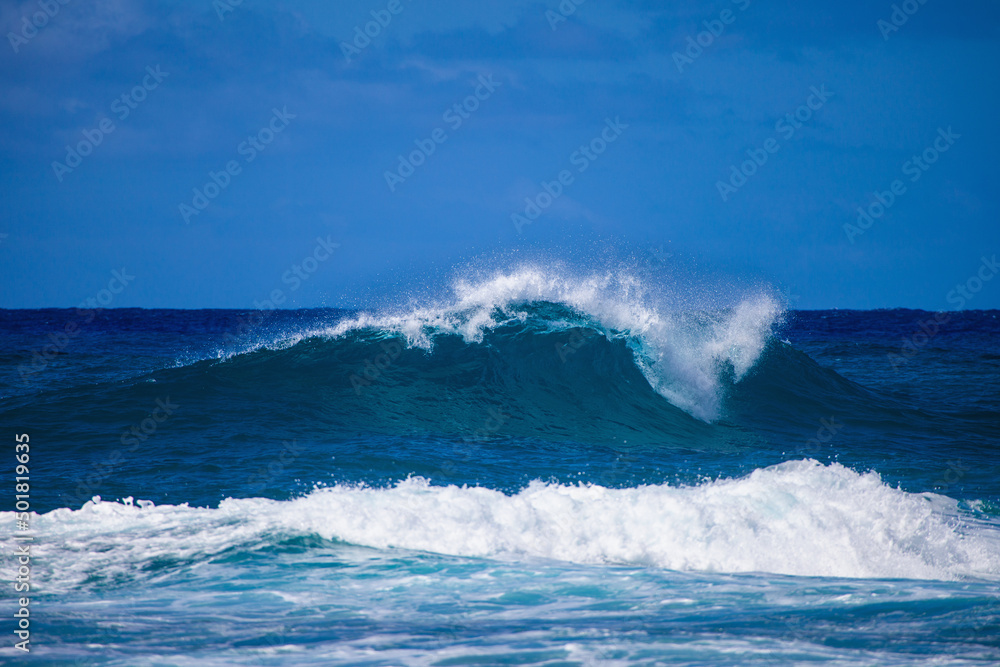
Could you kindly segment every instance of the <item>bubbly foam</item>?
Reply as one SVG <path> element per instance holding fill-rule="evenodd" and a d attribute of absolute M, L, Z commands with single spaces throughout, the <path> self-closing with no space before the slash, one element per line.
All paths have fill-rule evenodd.
<path fill-rule="evenodd" d="M 773 296 L 762 294 L 751 295 L 726 308 L 692 310 L 686 306 L 692 296 L 666 292 L 627 272 L 605 272 L 579 276 L 560 269 L 525 266 L 508 272 L 498 272 L 484 278 L 455 280 L 450 297 L 439 303 L 412 306 L 397 313 L 364 313 L 340 321 L 329 327 L 296 335 L 293 343 L 311 336 L 338 338 L 354 331 L 369 330 L 403 336 L 409 346 L 432 350 L 436 335 L 447 334 L 459 335 L 468 343 L 481 343 L 486 332 L 510 321 L 524 321 L 530 316 L 526 308 L 531 304 L 554 303 L 570 309 L 580 316 L 578 322 L 547 322 L 548 327 L 589 326 L 610 338 L 626 337 L 638 364 L 651 386 L 673 404 L 705 422 L 717 419 L 720 413 L 728 370 L 737 382 L 757 362 L 784 310 Z M 288 346 L 286 338 L 279 344 Z"/>
<path fill-rule="evenodd" d="M 744 478 L 714 481 L 695 486 L 648 486 L 614 489 L 593 485 L 563 485 L 534 482 L 514 496 L 481 487 L 436 486 L 414 477 L 389 488 L 342 486 L 319 489 L 297 500 L 227 499 L 216 509 L 179 506 L 139 507 L 131 503 L 91 502 L 79 510 L 60 509 L 35 518 L 33 524 L 47 539 L 37 546 L 39 561 L 54 570 L 39 580 L 74 585 L 98 578 L 116 580 L 136 576 L 153 562 L 196 562 L 231 549 L 258 549 L 284 537 L 312 535 L 378 549 L 399 548 L 460 556 L 508 559 L 545 558 L 584 564 L 615 563 L 704 572 L 760 572 L 794 575 L 878 578 L 949 579 L 1000 576 L 1000 527 L 959 512 L 956 501 L 932 494 L 912 494 L 888 487 L 875 472 L 860 474 L 838 464 L 824 466 L 812 460 L 789 462 L 757 471 Z M 2 512 L 1 526 L 13 526 L 13 518 Z"/>

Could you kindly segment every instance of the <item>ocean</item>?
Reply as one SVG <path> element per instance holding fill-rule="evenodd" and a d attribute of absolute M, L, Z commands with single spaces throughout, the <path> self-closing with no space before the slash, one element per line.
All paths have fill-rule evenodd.
<path fill-rule="evenodd" d="M 8 499 L 0 516 L 3 563 L 2 661 L 45 665 L 511 665 L 998 664 L 1000 648 L 1000 311 L 804 311 L 769 289 L 748 288 L 723 298 L 652 289 L 643 276 L 524 267 L 459 281 L 443 297 L 359 310 L 229 310 L 61 309 L 0 311 L 0 421 Z M 29 512 L 15 514 L 15 454 L 26 453 L 27 500 Z M 29 590 L 14 592 L 20 571 L 14 547 L 30 544 Z M 30 653 L 14 648 L 27 619 Z"/>

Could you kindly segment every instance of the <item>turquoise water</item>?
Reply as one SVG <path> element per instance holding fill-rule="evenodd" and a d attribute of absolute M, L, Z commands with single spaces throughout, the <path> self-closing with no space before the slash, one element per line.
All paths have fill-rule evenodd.
<path fill-rule="evenodd" d="M 788 311 L 773 294 L 748 292 L 714 307 L 650 296 L 629 279 L 522 270 L 456 286 L 449 298 L 392 311 L 0 311 L 0 412 L 6 436 L 28 432 L 31 442 L 32 628 L 30 656 L 14 650 L 13 617 L 0 657 L 40 664 L 188 665 L 277 664 L 442 665 L 525 664 L 980 664 L 1000 661 L 1000 329 L 996 311 L 957 312 L 933 329 L 933 314 L 916 311 Z M 5 581 L 16 578 L 14 513 L 0 516 Z M 3 587 L 4 610 L 17 605 L 11 586 Z"/>

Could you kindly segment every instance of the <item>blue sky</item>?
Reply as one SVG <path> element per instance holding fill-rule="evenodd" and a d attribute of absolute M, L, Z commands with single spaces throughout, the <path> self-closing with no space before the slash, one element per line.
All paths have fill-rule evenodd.
<path fill-rule="evenodd" d="M 608 244 L 641 252 L 660 248 L 701 270 L 768 282 L 794 295 L 799 308 L 956 307 L 945 298 L 1000 250 L 998 211 L 1000 4 L 913 0 L 893 18 L 893 2 L 808 3 L 731 0 L 674 3 L 642 1 L 490 2 L 409 0 L 358 2 L 143 2 L 136 0 L 38 0 L 0 4 L 5 41 L 0 47 L 0 307 L 75 306 L 105 289 L 123 267 L 131 277 L 109 305 L 116 307 L 249 307 L 280 287 L 287 307 L 359 305 L 425 281 L 469 260 L 525 250 L 560 255 L 579 245 Z M 1000 308 L 999 281 L 985 281 L 965 308 Z M 534 213 L 525 198 L 545 205 L 529 224 L 516 225 L 511 215 Z M 880 214 L 857 228 L 858 207 Z M 422 146 L 413 166 L 399 165 Z"/>

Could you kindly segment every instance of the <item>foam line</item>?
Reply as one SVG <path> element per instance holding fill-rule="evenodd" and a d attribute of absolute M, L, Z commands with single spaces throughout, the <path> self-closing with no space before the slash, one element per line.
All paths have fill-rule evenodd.
<path fill-rule="evenodd" d="M 227 549 L 258 549 L 288 536 L 311 535 L 379 549 L 398 548 L 462 556 L 507 559 L 544 558 L 587 564 L 613 563 L 703 572 L 759 572 L 795 575 L 875 578 L 953 579 L 1000 576 L 1000 526 L 961 514 L 955 500 L 932 494 L 913 494 L 889 487 L 873 472 L 861 474 L 843 466 L 802 460 L 756 470 L 745 478 L 713 481 L 694 486 L 647 486 L 619 489 L 590 485 L 563 485 L 535 482 L 514 495 L 479 487 L 437 486 L 415 477 L 388 488 L 341 486 L 319 489 L 297 500 L 227 499 L 216 509 L 181 506 L 138 507 L 130 503 L 90 502 L 79 510 L 60 509 L 35 518 L 34 524 L 46 537 L 38 560 L 54 569 L 42 579 L 68 586 L 98 575 L 103 578 L 134 576 L 153 560 L 201 561 Z M 1 526 L 14 526 L 13 518 L 2 512 Z"/>

